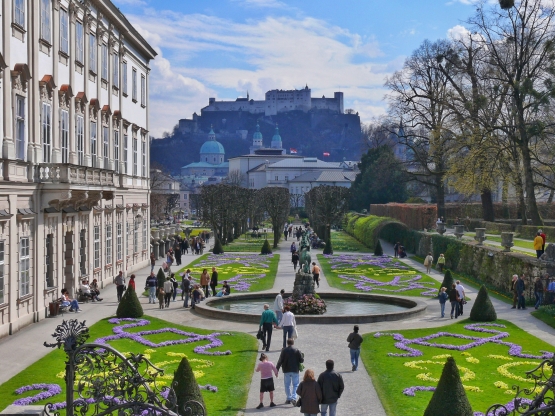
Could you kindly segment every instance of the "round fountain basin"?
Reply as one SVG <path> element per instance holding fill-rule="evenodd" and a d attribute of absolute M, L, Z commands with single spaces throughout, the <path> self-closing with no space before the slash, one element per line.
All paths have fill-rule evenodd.
<path fill-rule="evenodd" d="M 399 320 L 414 317 L 424 313 L 427 305 L 419 300 L 404 297 L 359 293 L 318 293 L 326 303 L 328 309 L 324 315 L 296 315 L 296 323 L 364 323 Z M 221 298 L 210 298 L 206 301 L 196 305 L 196 311 L 201 315 L 217 319 L 230 320 L 242 322 L 259 323 L 264 304 L 268 304 L 272 307 L 276 294 L 270 293 L 234 294 Z M 292 294 L 287 294 L 283 297 L 288 297 Z"/>

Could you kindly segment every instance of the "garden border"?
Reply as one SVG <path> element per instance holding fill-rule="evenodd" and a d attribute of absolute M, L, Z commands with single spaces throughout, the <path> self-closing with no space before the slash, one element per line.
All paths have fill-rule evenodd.
<path fill-rule="evenodd" d="M 321 315 L 313 315 L 309 316 L 297 315 L 295 317 L 297 323 L 302 324 L 320 324 L 371 323 L 376 322 L 401 320 L 422 315 L 425 313 L 427 306 L 424 301 L 406 297 L 382 295 L 375 294 L 355 293 L 320 292 L 317 294 L 324 299 L 329 298 L 348 299 L 365 300 L 390 304 L 408 307 L 406 311 L 375 314 L 343 316 Z M 226 311 L 214 308 L 209 306 L 211 304 L 228 301 L 230 298 L 238 300 L 259 299 L 268 300 L 268 304 L 273 304 L 276 294 L 272 293 L 251 293 L 247 294 L 240 294 L 229 297 L 208 300 L 195 306 L 195 310 L 200 315 L 211 318 L 225 320 L 229 320 L 241 322 L 256 323 L 260 322 L 260 314 L 254 314 Z M 289 293 L 285 293 L 285 298 L 292 295 Z"/>

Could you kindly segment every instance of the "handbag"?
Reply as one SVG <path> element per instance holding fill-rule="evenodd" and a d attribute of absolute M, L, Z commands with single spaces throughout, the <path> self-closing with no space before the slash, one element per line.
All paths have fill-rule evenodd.
<path fill-rule="evenodd" d="M 302 405 L 301 397 L 298 397 L 298 398 L 295 405 L 297 407 L 301 407 Z"/>
<path fill-rule="evenodd" d="M 261 328 L 259 328 L 259 329 L 256 336 L 258 338 L 256 339 L 262 340 L 263 338 L 263 332 Z"/>
<path fill-rule="evenodd" d="M 294 340 L 298 338 L 298 333 L 297 328 L 298 327 L 294 326 L 292 337 L 293 340 L 294 338 Z"/>

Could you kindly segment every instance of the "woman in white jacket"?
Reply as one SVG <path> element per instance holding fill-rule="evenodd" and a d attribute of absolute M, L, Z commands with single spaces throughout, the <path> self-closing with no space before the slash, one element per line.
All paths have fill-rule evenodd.
<path fill-rule="evenodd" d="M 290 310 L 290 306 L 285 306 L 283 316 L 278 326 L 283 329 L 283 348 L 286 348 L 286 343 L 288 338 L 293 338 L 293 333 L 296 326 L 295 316 Z"/>

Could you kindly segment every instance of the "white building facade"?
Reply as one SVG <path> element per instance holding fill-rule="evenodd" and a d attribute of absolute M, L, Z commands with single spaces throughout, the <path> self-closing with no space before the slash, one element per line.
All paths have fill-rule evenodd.
<path fill-rule="evenodd" d="M 60 297 L 60 289 L 66 287 L 74 297 L 81 278 L 96 279 L 103 288 L 121 269 L 128 274 L 148 264 L 150 248 L 148 102 L 149 61 L 155 58 L 156 53 L 109 0 L 3 0 L 0 19 L 1 44 L 0 49 L 0 126 L 1 136 L 0 183 L 0 336 L 13 333 L 26 325 L 44 318 L 50 302 Z"/>

